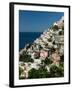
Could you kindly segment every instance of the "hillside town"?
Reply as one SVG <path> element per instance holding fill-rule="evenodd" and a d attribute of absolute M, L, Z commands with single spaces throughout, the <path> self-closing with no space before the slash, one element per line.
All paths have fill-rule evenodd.
<path fill-rule="evenodd" d="M 42 33 L 39 38 L 38 38 L 31 44 L 28 43 L 21 51 L 20 49 L 19 56 L 19 79 L 24 79 L 39 78 L 48 78 L 59 77 L 63 77 L 64 75 L 64 16 L 62 16 L 60 20 L 56 22 L 53 23 L 53 25 Z"/>

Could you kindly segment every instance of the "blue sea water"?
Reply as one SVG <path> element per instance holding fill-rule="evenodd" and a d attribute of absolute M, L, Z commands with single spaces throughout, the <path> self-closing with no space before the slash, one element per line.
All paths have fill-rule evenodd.
<path fill-rule="evenodd" d="M 35 39 L 39 37 L 42 33 L 43 32 L 19 32 L 19 49 L 25 48 L 24 47 L 25 45 L 30 43 L 30 44 L 34 42 Z"/>

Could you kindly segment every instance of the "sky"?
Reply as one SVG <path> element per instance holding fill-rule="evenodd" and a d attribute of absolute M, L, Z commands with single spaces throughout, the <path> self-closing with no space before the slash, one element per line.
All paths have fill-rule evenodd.
<path fill-rule="evenodd" d="M 53 23 L 57 21 L 63 16 L 64 16 L 64 13 L 62 12 L 51 12 L 37 11 L 32 11 L 20 10 L 19 13 L 19 31 L 22 32 L 42 32 L 48 29 Z"/>

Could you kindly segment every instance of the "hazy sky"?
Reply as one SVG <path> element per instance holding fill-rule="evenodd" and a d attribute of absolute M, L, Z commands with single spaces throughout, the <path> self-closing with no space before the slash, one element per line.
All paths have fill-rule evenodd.
<path fill-rule="evenodd" d="M 44 12 L 40 11 L 42 12 L 38 11 L 30 11 L 20 10 L 19 13 L 19 28 L 20 32 L 42 32 L 52 25 L 52 24 L 61 18 L 64 14 L 63 12 Z"/>

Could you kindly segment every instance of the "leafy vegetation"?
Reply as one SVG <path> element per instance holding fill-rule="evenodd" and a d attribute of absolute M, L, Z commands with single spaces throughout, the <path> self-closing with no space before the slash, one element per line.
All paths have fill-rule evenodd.
<path fill-rule="evenodd" d="M 19 77 L 23 71 L 23 70 L 20 66 L 19 69 Z"/>
<path fill-rule="evenodd" d="M 48 41 L 51 42 L 52 40 L 52 38 L 49 38 Z"/>
<path fill-rule="evenodd" d="M 54 31 L 59 29 L 57 25 L 54 25 L 52 28 Z"/>
<path fill-rule="evenodd" d="M 46 78 L 48 76 L 48 72 L 46 68 L 43 66 L 41 66 L 38 70 L 39 78 Z"/>
<path fill-rule="evenodd" d="M 19 60 L 25 62 L 32 62 L 33 64 L 34 61 L 31 57 L 31 56 L 24 52 L 23 52 L 22 56 L 21 54 Z"/>
<path fill-rule="evenodd" d="M 51 65 L 50 72 L 50 77 L 63 77 L 64 75 L 64 70 L 63 66 L 56 67 L 58 66 L 54 65 L 52 67 Z"/>
<path fill-rule="evenodd" d="M 48 72 L 46 68 L 42 66 L 43 67 L 41 67 L 37 70 L 33 68 L 30 70 L 28 74 L 29 74 L 29 78 L 46 78 L 48 76 Z"/>
<path fill-rule="evenodd" d="M 33 68 L 28 72 L 29 77 L 28 75 L 28 78 L 38 78 L 39 77 L 38 72 L 39 71 Z"/>
<path fill-rule="evenodd" d="M 60 31 L 59 34 L 59 35 L 63 35 L 64 33 L 64 31 Z"/>
<path fill-rule="evenodd" d="M 54 39 L 53 44 L 55 45 L 56 44 Z"/>
<path fill-rule="evenodd" d="M 51 66 L 50 71 L 49 73 L 46 68 L 43 66 L 41 67 L 37 70 L 33 68 L 28 72 L 29 77 L 27 78 L 31 78 L 29 79 L 34 78 L 45 78 L 58 77 L 63 77 L 64 75 L 64 69 L 62 65 L 61 64 L 58 68 L 56 65 L 52 65 L 54 66 Z"/>
<path fill-rule="evenodd" d="M 28 44 L 26 47 L 26 49 L 30 48 L 32 44 Z"/>
<path fill-rule="evenodd" d="M 50 49 L 51 53 L 52 53 L 56 51 L 54 47 L 53 47 Z"/>
<path fill-rule="evenodd" d="M 62 55 L 61 57 L 60 55 L 61 62 L 64 62 L 64 55 Z"/>
<path fill-rule="evenodd" d="M 39 46 L 39 50 L 43 49 L 43 48 L 40 44 Z"/>
<path fill-rule="evenodd" d="M 39 59 L 40 57 L 40 53 L 35 53 L 34 56 L 35 59 Z"/>
<path fill-rule="evenodd" d="M 62 26 L 62 30 L 64 30 L 64 26 Z"/>
<path fill-rule="evenodd" d="M 52 64 L 52 62 L 48 57 L 44 60 L 44 64 L 47 65 Z"/>

